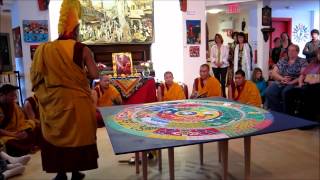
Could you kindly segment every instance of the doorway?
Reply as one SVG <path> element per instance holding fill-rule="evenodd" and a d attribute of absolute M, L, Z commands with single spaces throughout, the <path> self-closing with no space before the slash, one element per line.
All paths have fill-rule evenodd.
<path fill-rule="evenodd" d="M 270 42 L 270 48 L 272 48 L 274 47 L 274 43 L 273 42 L 274 38 L 279 37 L 280 37 L 281 33 L 285 32 L 288 33 L 290 39 L 291 39 L 292 19 L 290 18 L 272 18 L 272 27 L 276 29 L 274 30 L 276 31 L 272 32 Z"/>

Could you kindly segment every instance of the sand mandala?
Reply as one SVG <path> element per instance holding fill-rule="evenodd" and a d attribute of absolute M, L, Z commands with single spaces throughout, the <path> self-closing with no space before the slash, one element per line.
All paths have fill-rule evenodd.
<path fill-rule="evenodd" d="M 106 122 L 111 128 L 134 135 L 152 138 L 180 140 L 204 140 L 226 138 L 241 136 L 261 130 L 271 125 L 273 121 L 273 117 L 271 113 L 262 109 L 233 102 L 204 100 L 183 100 L 181 101 L 177 101 L 163 102 L 148 104 L 137 105 L 126 108 L 112 116 Z"/>

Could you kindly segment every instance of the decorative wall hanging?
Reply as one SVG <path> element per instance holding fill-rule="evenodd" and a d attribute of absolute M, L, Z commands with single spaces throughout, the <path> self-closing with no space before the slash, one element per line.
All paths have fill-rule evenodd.
<path fill-rule="evenodd" d="M 298 43 L 302 42 L 306 42 L 308 40 L 309 36 L 309 31 L 307 26 L 303 24 L 299 23 L 300 24 L 295 25 L 293 31 L 293 36 L 294 40 Z"/>
<path fill-rule="evenodd" d="M 26 42 L 34 43 L 35 42 L 47 42 L 48 40 L 48 21 L 46 20 L 23 20 L 23 24 L 24 40 Z"/>
<path fill-rule="evenodd" d="M 201 20 L 186 20 L 186 26 L 187 44 L 201 44 Z"/>
<path fill-rule="evenodd" d="M 21 32 L 20 27 L 21 26 L 17 27 L 12 30 L 13 34 L 13 40 L 14 44 L 15 56 L 17 58 L 21 58 L 23 56 L 22 51 L 21 36 Z"/>
<path fill-rule="evenodd" d="M 262 26 L 271 26 L 272 24 L 272 17 L 271 13 L 272 15 L 272 9 L 268 6 L 264 6 L 266 7 L 262 8 Z"/>
<path fill-rule="evenodd" d="M 83 43 L 90 44 L 106 44 L 123 43 L 127 44 L 144 43 L 152 43 L 154 38 L 153 21 L 153 0 L 104 0 L 96 1 L 80 0 L 82 7 L 82 17 L 80 27 L 80 38 Z"/>

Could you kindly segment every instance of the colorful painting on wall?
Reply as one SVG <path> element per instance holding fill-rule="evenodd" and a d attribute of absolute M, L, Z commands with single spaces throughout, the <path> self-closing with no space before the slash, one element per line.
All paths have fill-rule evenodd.
<path fill-rule="evenodd" d="M 123 52 L 121 53 L 112 53 L 113 67 L 114 74 L 118 76 L 123 75 L 131 75 L 133 71 L 133 67 L 131 53 L 129 52 Z"/>
<path fill-rule="evenodd" d="M 187 20 L 186 23 L 187 40 L 187 44 L 200 44 L 201 42 L 201 21 L 199 20 Z"/>
<path fill-rule="evenodd" d="M 82 13 L 83 11 L 80 27 L 80 38 L 83 43 L 90 44 L 96 44 L 129 43 L 153 43 L 153 0 L 102 0 L 98 1 L 90 0 L 80 0 L 82 7 Z"/>
<path fill-rule="evenodd" d="M 30 50 L 31 60 L 33 60 L 34 54 L 36 50 L 39 45 L 30 45 Z"/>
<path fill-rule="evenodd" d="M 200 46 L 191 46 L 190 45 L 189 50 L 190 57 L 200 57 Z"/>
<path fill-rule="evenodd" d="M 39 42 L 47 42 L 48 40 L 48 21 L 46 20 L 23 20 L 23 28 L 24 38 L 24 42 L 30 43 Z"/>
<path fill-rule="evenodd" d="M 22 51 L 21 36 L 21 32 L 20 27 L 21 26 L 17 27 L 12 30 L 13 32 L 13 40 L 14 44 L 15 56 L 17 58 L 21 58 L 23 56 Z"/>
<path fill-rule="evenodd" d="M 300 23 L 300 24 L 295 25 L 293 30 L 293 34 L 294 40 L 298 43 L 302 42 L 306 42 L 308 40 L 309 36 L 309 31 L 307 26 L 305 25 Z"/>

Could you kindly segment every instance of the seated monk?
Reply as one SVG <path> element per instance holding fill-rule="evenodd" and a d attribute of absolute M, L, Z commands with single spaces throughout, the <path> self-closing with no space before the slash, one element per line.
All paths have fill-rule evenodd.
<path fill-rule="evenodd" d="M 17 104 L 16 102 L 17 96 L 16 91 L 18 87 L 6 84 L 0 88 L 0 139 L 5 145 L 8 154 L 15 156 L 19 156 L 28 154 L 32 151 L 35 144 L 35 135 L 34 131 L 35 127 L 35 123 L 34 120 L 27 120 L 23 112 Z"/>
<path fill-rule="evenodd" d="M 164 77 L 165 83 L 161 83 L 159 87 L 157 92 L 158 94 L 158 101 L 166 101 L 179 100 L 186 99 L 184 92 L 181 86 L 177 83 L 173 81 L 174 77 L 173 78 L 173 73 L 169 71 L 168 71 L 164 73 Z"/>
<path fill-rule="evenodd" d="M 240 69 L 235 74 L 235 88 L 229 87 L 229 99 L 231 99 L 237 101 L 241 103 L 250 105 L 258 107 L 261 107 L 262 103 L 262 102 L 259 90 L 256 85 L 252 81 L 248 80 L 245 79 L 245 73 L 244 71 Z"/>
<path fill-rule="evenodd" d="M 94 89 L 92 93 L 93 97 L 94 103 L 97 107 L 102 107 L 107 106 L 118 105 L 122 104 L 122 99 L 120 94 L 118 91 L 114 86 L 110 84 L 110 76 L 105 74 L 100 76 L 100 83 Z"/>
<path fill-rule="evenodd" d="M 200 77 L 195 79 L 194 82 L 193 86 L 193 90 L 190 98 L 198 98 L 213 97 L 222 96 L 221 86 L 219 81 L 214 77 L 209 75 L 210 68 L 208 64 L 202 64 L 200 67 Z"/>

